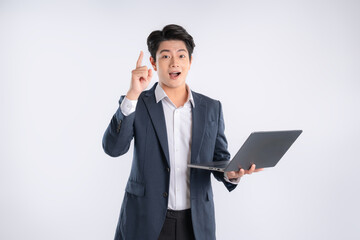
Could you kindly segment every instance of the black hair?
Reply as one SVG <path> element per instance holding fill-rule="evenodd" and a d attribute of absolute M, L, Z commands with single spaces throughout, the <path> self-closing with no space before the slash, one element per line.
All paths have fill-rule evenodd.
<path fill-rule="evenodd" d="M 159 30 L 154 31 L 148 36 L 147 41 L 148 49 L 151 55 L 156 62 L 156 53 L 158 49 L 160 44 L 162 41 L 173 40 L 180 40 L 184 42 L 186 46 L 187 50 L 189 54 L 189 58 L 191 61 L 191 55 L 192 55 L 195 44 L 191 35 L 182 27 L 178 25 L 172 24 L 165 26 L 161 31 Z"/>

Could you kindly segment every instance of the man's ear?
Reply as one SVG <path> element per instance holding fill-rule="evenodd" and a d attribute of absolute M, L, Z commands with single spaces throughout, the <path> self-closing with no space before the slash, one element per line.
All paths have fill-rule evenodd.
<path fill-rule="evenodd" d="M 155 71 L 157 71 L 155 59 L 151 56 L 150 57 L 150 61 L 152 66 Z"/>

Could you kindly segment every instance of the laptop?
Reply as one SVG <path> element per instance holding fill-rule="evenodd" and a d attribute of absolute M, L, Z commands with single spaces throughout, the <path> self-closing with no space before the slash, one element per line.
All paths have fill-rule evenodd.
<path fill-rule="evenodd" d="M 222 172 L 237 171 L 241 168 L 246 170 L 250 169 L 251 165 L 255 164 L 257 168 L 263 168 L 274 167 L 280 160 L 299 136 L 302 132 L 302 130 L 291 130 L 289 131 L 264 131 L 251 133 L 245 142 L 231 161 L 218 161 L 194 164 L 188 164 L 188 167 Z"/>

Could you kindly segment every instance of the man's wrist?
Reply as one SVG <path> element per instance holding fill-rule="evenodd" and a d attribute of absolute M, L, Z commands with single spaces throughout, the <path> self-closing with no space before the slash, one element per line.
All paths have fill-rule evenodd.
<path fill-rule="evenodd" d="M 127 98 L 130 100 L 137 100 L 139 97 L 141 92 L 139 93 L 133 90 L 129 90 L 126 95 L 126 99 Z"/>

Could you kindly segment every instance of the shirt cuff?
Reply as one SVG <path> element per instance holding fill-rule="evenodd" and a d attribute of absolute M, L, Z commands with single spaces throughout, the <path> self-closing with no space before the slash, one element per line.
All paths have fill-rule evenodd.
<path fill-rule="evenodd" d="M 224 172 L 224 177 L 225 181 L 226 181 L 232 184 L 236 184 L 236 185 L 240 182 L 240 178 L 230 179 L 227 177 L 226 172 Z"/>
<path fill-rule="evenodd" d="M 134 112 L 135 112 L 136 107 L 137 103 L 138 100 L 129 100 L 129 99 L 125 97 L 121 103 L 120 107 L 121 111 L 124 116 L 127 116 Z"/>

